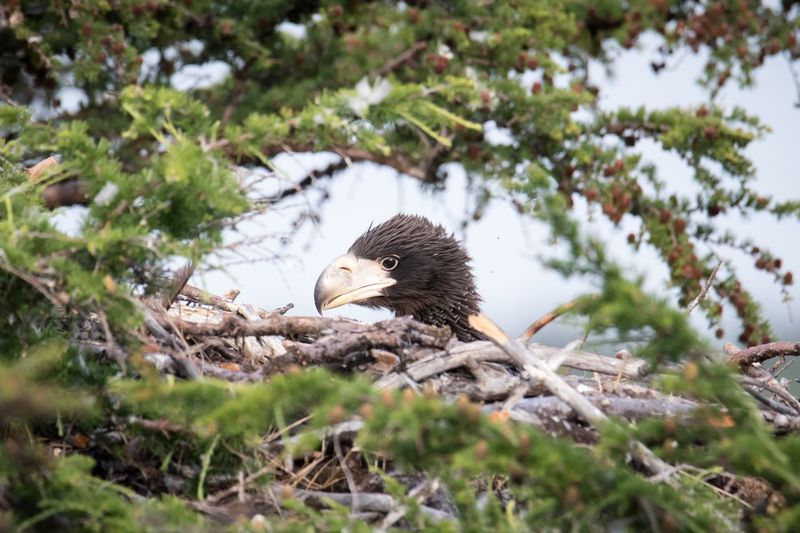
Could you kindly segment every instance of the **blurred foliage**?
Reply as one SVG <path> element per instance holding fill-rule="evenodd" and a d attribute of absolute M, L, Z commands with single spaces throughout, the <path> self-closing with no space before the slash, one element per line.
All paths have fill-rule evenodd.
<path fill-rule="evenodd" d="M 702 344 L 681 312 L 721 260 L 724 264 L 701 308 L 713 328 L 727 308 L 741 318 L 740 343 L 755 345 L 772 335 L 757 303 L 722 251 L 741 250 L 782 288 L 794 281 L 776 253 L 723 231 L 714 223 L 721 214 L 799 217 L 800 201 L 759 195 L 745 148 L 769 130 L 744 110 L 718 104 L 714 96 L 726 83 L 752 84 L 753 72 L 770 56 L 799 57 L 800 8 L 796 2 L 639 0 L 334 2 L 170 0 L 7 0 L 0 7 L 0 276 L 3 315 L 0 330 L 0 528 L 180 529 L 209 527 L 185 501 L 205 492 L 211 478 L 264 467 L 261 440 L 306 413 L 316 429 L 360 412 L 368 425 L 358 444 L 375 457 L 391 457 L 402 470 L 424 469 L 440 478 L 452 496 L 462 524 L 437 524 L 440 529 L 648 528 L 656 521 L 671 529 L 726 530 L 748 524 L 768 530 L 791 529 L 800 518 L 799 482 L 791 468 L 800 456 L 796 437 L 774 438 L 726 369 L 701 362 Z M 524 427 L 490 421 L 466 403 L 449 404 L 425 397 L 376 396 L 363 381 L 347 382 L 316 371 L 287 376 L 256 385 L 164 381 L 141 361 L 141 296 L 156 293 L 169 263 L 178 257 L 196 260 L 221 245 L 223 232 L 252 209 L 233 165 L 270 165 L 270 157 L 282 151 L 337 151 L 355 160 L 373 160 L 432 183 L 441 183 L 440 165 L 458 161 L 489 195 L 499 195 L 548 224 L 570 253 L 549 263 L 564 274 L 594 276 L 602 294 L 580 305 L 591 330 L 646 334 L 638 352 L 657 363 L 691 357 L 694 371 L 664 383 L 665 388 L 715 401 L 721 410 L 686 425 L 657 420 L 637 428 L 640 437 L 673 462 L 763 477 L 782 493 L 782 503 L 742 513 L 700 478 L 681 473 L 678 486 L 651 483 L 625 464 L 626 436 L 610 429 L 593 449 L 580 448 Z M 635 47 L 644 33 L 661 44 L 651 66 L 657 73 L 674 54 L 703 51 L 707 61 L 701 81 L 710 98 L 694 108 L 600 110 L 590 64 L 613 68 L 618 51 Z M 613 222 L 635 220 L 640 230 L 627 236 L 631 247 L 652 247 L 668 266 L 678 302 L 654 299 L 608 258 L 574 207 L 583 205 Z M 87 203 L 79 229 L 69 234 L 59 230 L 41 196 L 78 179 Z M 678 195 L 638 149 L 643 141 L 682 158 L 696 191 Z M 268 524 L 276 529 L 367 528 L 342 509 L 320 515 L 298 504 L 288 520 Z M 102 338 L 130 355 L 124 365 L 85 350 L 86 323 L 99 324 Z M 180 91 L 173 87 L 193 66 L 227 68 L 225 80 Z M 476 501 L 476 479 L 503 483 L 518 508 L 486 491 L 486 501 Z M 491 144 L 482 131 L 489 120 L 510 134 L 509 144 Z M 32 179 L 24 169 L 56 153 L 61 163 Z M 426 520 L 411 501 L 406 520 L 419 526 Z M 146 429 L 147 421 L 169 421 L 169 432 Z M 82 105 L 73 113 L 61 106 L 78 93 Z M 192 483 L 167 483 L 178 476 Z"/>

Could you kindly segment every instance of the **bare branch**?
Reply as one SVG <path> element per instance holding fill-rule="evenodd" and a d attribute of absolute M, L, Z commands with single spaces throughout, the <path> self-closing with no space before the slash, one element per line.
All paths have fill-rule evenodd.
<path fill-rule="evenodd" d="M 272 316 L 253 321 L 242 320 L 234 316 L 228 316 L 218 323 L 199 324 L 180 320 L 176 323 L 181 331 L 186 335 L 198 337 L 205 336 L 232 337 L 274 335 L 293 337 L 304 335 L 323 335 L 338 332 L 363 332 L 370 329 L 370 325 L 360 323 L 344 319 L 316 317 L 296 317 Z"/>
<path fill-rule="evenodd" d="M 420 506 L 432 495 L 439 489 L 440 483 L 438 479 L 424 481 L 409 491 L 409 496 L 415 499 Z M 381 525 L 382 529 L 386 530 L 398 521 L 403 518 L 408 509 L 405 505 L 401 505 L 395 510 L 387 514 Z"/>
<path fill-rule="evenodd" d="M 584 300 L 584 296 L 577 299 L 559 306 L 541 317 L 529 326 L 518 339 L 520 342 L 526 343 L 536 333 L 559 317 L 571 310 L 580 302 Z"/>
<path fill-rule="evenodd" d="M 692 312 L 706 296 L 709 290 L 713 283 L 713 281 L 724 261 L 719 261 L 719 262 L 710 275 L 702 288 L 700 292 L 694 300 L 687 306 L 686 310 L 687 314 L 691 314 Z"/>
<path fill-rule="evenodd" d="M 675 417 L 686 414 L 697 407 L 697 403 L 678 397 L 662 396 L 654 398 L 633 398 L 601 394 L 585 395 L 586 399 L 607 415 L 623 418 L 630 421 L 634 421 L 652 417 Z M 528 413 L 541 419 L 550 418 L 570 419 L 574 420 L 575 416 L 572 407 L 556 396 L 539 396 L 521 399 L 513 405 L 510 410 Z M 502 403 L 484 405 L 484 410 L 491 412 L 504 408 Z"/>
<path fill-rule="evenodd" d="M 553 394 L 565 402 L 585 420 L 595 426 L 605 424 L 608 420 L 605 414 L 574 389 L 565 383 L 563 379 L 540 360 L 532 356 L 517 342 L 509 338 L 500 328 L 484 315 L 470 316 L 470 325 L 487 335 L 494 343 L 504 351 L 533 378 L 541 380 Z M 629 449 L 631 454 L 648 472 L 664 481 L 670 481 L 674 468 L 662 460 L 640 442 L 632 438 L 629 442 Z"/>
<path fill-rule="evenodd" d="M 34 182 L 45 173 L 46 170 L 53 168 L 59 164 L 58 158 L 54 156 L 50 156 L 41 161 L 33 166 L 27 169 L 28 175 L 28 181 Z"/>
<path fill-rule="evenodd" d="M 782 342 L 774 342 L 750 347 L 733 353 L 729 353 L 728 361 L 742 366 L 751 365 L 758 362 L 762 362 L 774 357 L 785 356 L 796 356 L 800 355 L 800 341 L 784 341 Z M 726 352 L 728 351 L 726 345 Z"/>
<path fill-rule="evenodd" d="M 416 381 L 422 381 L 432 376 L 467 365 L 469 361 L 479 362 L 488 361 L 502 363 L 513 363 L 512 358 L 501 349 L 486 341 L 479 341 L 466 344 L 460 344 L 443 352 L 437 352 L 407 366 L 405 373 Z M 538 345 L 527 347 L 527 351 L 532 356 L 546 361 L 558 354 L 564 357 L 562 365 L 571 368 L 633 379 L 640 379 L 647 375 L 647 362 L 641 359 L 632 358 L 624 360 L 607 357 L 587 352 L 571 351 Z M 386 376 L 375 383 L 378 388 L 393 388 L 402 387 L 405 383 L 401 376 L 395 373 Z"/>
<path fill-rule="evenodd" d="M 333 439 L 335 454 L 346 479 L 348 487 L 352 496 L 352 512 L 355 513 L 359 511 L 358 487 L 353 476 L 352 472 L 346 463 L 346 458 L 342 452 L 341 441 L 339 434 L 334 434 Z"/>
<path fill-rule="evenodd" d="M 388 62 L 379 69 L 377 73 L 382 76 L 392 72 L 411 60 L 429 45 L 427 41 L 418 41 L 405 51 Z"/>

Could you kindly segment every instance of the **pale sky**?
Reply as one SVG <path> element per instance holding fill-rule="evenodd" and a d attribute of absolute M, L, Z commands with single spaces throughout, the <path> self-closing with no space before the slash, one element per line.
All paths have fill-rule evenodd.
<path fill-rule="evenodd" d="M 293 302 L 292 315 L 314 315 L 313 288 L 317 275 L 331 259 L 346 251 L 354 239 L 373 222 L 379 222 L 399 211 L 423 215 L 452 229 L 463 240 L 472 258 L 485 312 L 511 333 L 518 333 L 539 316 L 592 287 L 578 279 L 567 280 L 543 268 L 536 258 L 548 249 L 547 230 L 541 224 L 521 218 L 503 201 L 493 201 L 480 221 L 470 223 L 465 232 L 460 229 L 468 204 L 463 173 L 453 164 L 444 194 L 423 189 L 417 180 L 371 164 L 359 164 L 336 175 L 327 187 L 331 198 L 320 204 L 317 190 L 241 227 L 248 236 L 277 235 L 304 210 L 317 211 L 322 218 L 319 224 L 306 223 L 288 246 L 281 246 L 275 238 L 263 240 L 263 254 L 276 253 L 286 257 L 264 263 L 232 265 L 226 275 L 214 271 L 192 280 L 217 294 L 237 286 L 242 292 L 239 299 L 269 309 Z M 798 99 L 785 58 L 770 58 L 758 72 L 754 89 L 742 91 L 731 84 L 717 99 L 724 107 L 738 105 L 759 116 L 773 131 L 763 140 L 756 143 L 747 151 L 758 167 L 758 189 L 783 199 L 800 198 L 800 184 L 789 154 L 800 147 L 800 110 L 793 105 Z M 592 68 L 591 75 L 601 87 L 601 106 L 612 109 L 623 105 L 653 109 L 675 106 L 695 106 L 703 103 L 706 92 L 695 83 L 701 72 L 702 62 L 697 56 L 685 55 L 677 65 L 655 76 L 648 65 L 653 52 L 623 52 L 614 66 L 616 76 L 609 80 L 600 68 Z M 762 304 L 780 339 L 798 339 L 798 284 L 790 288 L 794 300 L 787 305 L 768 276 L 754 269 L 750 257 L 725 251 L 735 262 L 748 287 Z M 772 249 L 796 275 L 800 273 L 800 224 L 797 219 L 778 222 L 761 215 L 744 221 L 736 215 L 715 219 Z M 634 273 L 646 274 L 647 285 L 655 294 L 665 294 L 666 268 L 647 247 L 633 253 L 623 239 L 636 226 L 628 216 L 617 230 L 595 211 L 588 229 L 611 240 L 610 248 L 617 259 Z M 645 149 L 645 159 L 657 163 L 661 177 L 679 192 L 692 186 L 689 172 L 676 156 L 649 149 Z M 332 158 L 285 154 L 275 159 L 285 176 L 295 179 Z M 555 323 L 536 336 L 542 343 L 561 344 L 581 335 L 575 325 Z M 328 313 L 369 321 L 387 318 L 391 313 L 347 306 Z M 726 309 L 723 325 L 729 333 L 724 340 L 734 341 L 738 335 L 733 309 Z M 708 335 L 707 322 L 695 311 L 694 324 Z M 654 39 L 645 39 L 647 49 L 653 50 Z M 579 213 L 587 211 L 578 204 Z"/>
<path fill-rule="evenodd" d="M 505 201 L 492 201 L 480 222 L 471 222 L 465 231 L 461 229 L 472 200 L 467 194 L 465 176 L 459 165 L 449 165 L 445 192 L 435 192 L 391 169 L 370 164 L 357 164 L 326 181 L 330 198 L 321 203 L 322 191 L 312 189 L 308 194 L 292 198 L 254 220 L 239 225 L 237 233 L 230 233 L 228 241 L 255 240 L 259 245 L 247 247 L 246 256 L 270 257 L 267 261 L 234 263 L 224 272 L 198 273 L 191 281 L 219 295 L 234 287 L 242 290 L 238 300 L 269 309 L 293 302 L 295 315 L 314 315 L 313 289 L 316 278 L 330 260 L 346 251 L 355 238 L 373 223 L 381 222 L 398 212 L 421 214 L 451 229 L 462 239 L 471 255 L 485 312 L 513 335 L 520 332 L 543 313 L 593 288 L 585 280 L 564 278 L 543 268 L 538 258 L 552 252 L 544 225 L 521 217 Z M 799 101 L 786 59 L 772 57 L 757 71 L 755 88 L 741 91 L 732 83 L 719 95 L 717 102 L 727 107 L 739 106 L 760 117 L 773 131 L 764 139 L 753 144 L 747 152 L 758 168 L 758 189 L 781 199 L 800 199 L 800 180 L 792 162 L 800 145 L 800 110 L 794 104 Z M 673 59 L 657 77 L 648 64 L 655 55 L 656 39 L 646 35 L 639 50 L 621 51 L 614 65 L 615 78 L 609 79 L 597 64 L 590 69 L 591 80 L 600 86 L 600 105 L 607 109 L 644 106 L 651 110 L 673 106 L 696 106 L 705 102 L 705 91 L 696 84 L 703 65 L 701 57 L 685 54 Z M 666 268 L 647 246 L 634 253 L 625 242 L 626 233 L 639 229 L 629 215 L 616 229 L 596 210 L 589 212 L 579 199 L 575 214 L 592 222 L 584 227 L 608 240 L 613 256 L 633 274 L 644 274 L 648 288 L 655 294 L 666 295 Z M 790 288 L 793 301 L 783 304 L 781 292 L 768 276 L 752 267 L 753 258 L 724 250 L 723 256 L 732 257 L 748 288 L 762 304 L 775 329 L 778 339 L 797 340 L 800 334 L 800 281 Z M 750 236 L 779 256 L 798 279 L 800 275 L 800 223 L 797 218 L 778 221 L 761 215 L 745 220 L 733 214 L 713 219 L 744 236 Z M 657 164 L 660 176 L 672 189 L 685 193 L 694 189 L 689 171 L 676 155 L 662 153 L 647 142 L 638 143 L 647 160 Z M 263 190 L 276 189 L 279 180 L 297 180 L 311 169 L 338 159 L 333 155 L 282 155 L 273 160 L 281 170 L 279 177 L 265 180 Z M 175 88 L 207 87 L 223 81 L 230 69 L 216 63 L 199 66 L 186 65 L 171 80 Z M 562 344 L 582 335 L 576 324 L 562 321 L 547 327 L 536 337 L 541 343 Z M 369 321 L 387 318 L 391 313 L 347 306 L 329 313 Z M 80 90 L 66 87 L 61 90 L 63 109 L 74 113 L 86 98 Z M 320 214 L 320 223 L 305 222 L 285 246 L 280 240 L 305 211 Z M 75 230 L 82 210 L 70 207 L 56 214 L 62 228 Z M 732 309 L 726 309 L 723 326 L 728 334 L 722 341 L 736 341 L 738 325 Z M 693 321 L 700 331 L 710 335 L 705 321 L 696 310 Z M 158 51 L 145 52 L 145 66 L 158 62 Z M 203 46 L 192 41 L 186 46 Z"/>

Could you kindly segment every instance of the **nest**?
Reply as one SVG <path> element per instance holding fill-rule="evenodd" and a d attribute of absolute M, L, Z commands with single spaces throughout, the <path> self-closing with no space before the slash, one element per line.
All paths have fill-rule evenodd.
<path fill-rule="evenodd" d="M 632 422 L 652 417 L 680 420 L 703 406 L 694 399 L 666 394 L 654 387 L 647 362 L 623 352 L 614 358 L 575 349 L 545 346 L 512 340 L 459 343 L 447 328 L 433 327 L 405 317 L 369 324 L 338 318 L 285 316 L 291 305 L 271 312 L 235 302 L 236 294 L 216 296 L 186 285 L 168 310 L 149 305 L 144 323 L 154 341 L 145 358 L 162 372 L 193 380 L 205 376 L 236 382 L 257 382 L 298 368 L 323 367 L 337 373 L 369 375 L 377 389 L 407 389 L 409 394 L 425 393 L 460 402 L 470 401 L 495 420 L 534 425 L 549 433 L 589 445 L 597 441 L 596 423 L 608 416 Z M 354 514 L 386 527 L 403 520 L 402 505 L 384 491 L 384 481 L 372 471 L 351 443 L 364 424 L 357 418 L 329 427 L 322 435 L 322 447 L 306 457 L 293 457 L 287 464 L 280 453 L 292 435 L 277 434 L 264 438 L 265 450 L 276 460 L 264 470 L 234 479 L 208 480 L 215 491 L 202 502 L 192 504 L 207 515 L 223 522 L 281 512 L 280 500 L 288 494 L 322 510 L 334 502 L 351 508 Z M 764 347 L 745 350 L 730 349 L 730 360 L 743 366 L 743 385 L 760 401 L 763 418 L 780 434 L 800 429 L 800 403 L 757 362 L 768 355 Z M 386 472 L 407 487 L 408 495 L 416 498 L 424 515 L 435 520 L 453 518 L 455 509 L 436 479 L 394 471 L 389 463 Z M 775 496 L 764 480 L 721 474 L 710 475 L 707 481 L 750 505 L 763 505 Z M 674 470 L 637 441 L 631 441 L 631 454 L 635 467 L 658 478 L 667 479 Z M 475 489 L 493 491 L 501 500 L 506 498 L 501 479 Z M 268 472 L 276 480 L 265 487 L 256 482 Z M 296 433 L 303 427 L 304 419 L 289 425 Z"/>

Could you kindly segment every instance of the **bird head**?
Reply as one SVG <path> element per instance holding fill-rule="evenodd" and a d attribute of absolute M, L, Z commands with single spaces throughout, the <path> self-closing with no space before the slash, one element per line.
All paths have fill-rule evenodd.
<path fill-rule="evenodd" d="M 470 258 L 458 241 L 442 227 L 420 216 L 398 214 L 375 227 L 371 227 L 354 242 L 347 253 L 333 260 L 320 275 L 315 286 L 315 304 L 320 313 L 349 303 L 369 307 L 380 307 L 392 310 L 397 315 L 411 315 L 419 320 L 436 325 L 449 325 L 458 333 L 457 321 L 466 324 L 466 316 L 479 312 L 480 301 L 469 264 Z"/>

